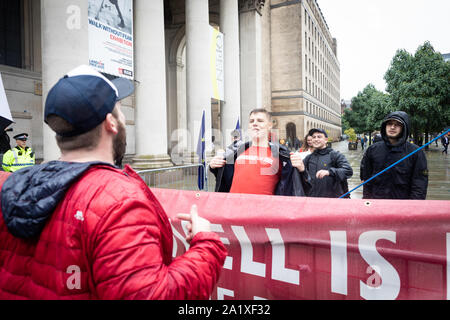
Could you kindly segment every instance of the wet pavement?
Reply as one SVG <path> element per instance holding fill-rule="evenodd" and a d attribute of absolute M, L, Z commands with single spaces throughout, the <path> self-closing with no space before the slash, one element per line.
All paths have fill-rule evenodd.
<path fill-rule="evenodd" d="M 442 154 L 442 147 L 440 141 L 437 147 L 434 142 L 430 147 L 429 151 L 425 151 L 428 163 L 429 175 L 429 181 L 427 193 L 427 200 L 450 200 L 450 155 Z M 358 150 L 348 150 L 348 141 L 343 141 L 341 142 L 333 143 L 332 148 L 344 154 L 352 166 L 354 173 L 352 177 L 348 182 L 349 186 L 349 191 L 361 184 L 360 177 L 360 164 L 363 154 L 360 143 L 358 146 Z M 363 186 L 352 193 L 351 198 L 354 199 L 362 199 L 362 192 Z"/>

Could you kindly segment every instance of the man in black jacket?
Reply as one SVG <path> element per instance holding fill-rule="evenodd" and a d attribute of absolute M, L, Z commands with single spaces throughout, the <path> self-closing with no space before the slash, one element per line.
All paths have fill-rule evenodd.
<path fill-rule="evenodd" d="M 426 199 L 428 180 L 427 160 L 423 151 L 419 151 L 389 170 L 369 182 L 364 186 L 363 195 L 364 199 Z M 362 181 L 366 181 L 399 160 L 413 152 L 418 148 L 416 145 L 412 144 L 407 141 L 410 130 L 409 117 L 405 112 L 397 111 L 386 116 L 381 126 L 382 141 L 374 144 L 368 148 L 361 162 L 360 177 Z"/>
<path fill-rule="evenodd" d="M 448 150 L 450 133 L 449 133 L 446 135 L 442 136 L 441 141 L 442 144 L 444 148 L 442 152 L 443 153 L 448 154 Z M 437 143 L 437 140 L 436 141 Z"/>
<path fill-rule="evenodd" d="M 290 154 L 289 150 L 286 147 L 275 144 L 269 142 L 269 133 L 272 127 L 272 122 L 270 113 L 264 109 L 255 109 L 250 113 L 249 124 L 249 130 L 253 141 L 240 144 L 234 149 L 227 149 L 226 155 L 219 155 L 213 158 L 210 163 L 210 169 L 216 178 L 216 192 L 222 192 L 256 194 L 293 196 L 305 196 L 310 188 L 309 176 L 306 171 L 299 155 Z"/>
<path fill-rule="evenodd" d="M 327 148 L 328 137 L 326 131 L 322 129 L 311 129 L 309 135 L 313 138 L 312 143 L 315 150 L 312 154 L 307 156 L 304 161 L 305 166 L 312 179 L 312 189 L 308 195 L 311 197 L 337 198 L 345 194 L 348 190 L 347 179 L 351 178 L 353 174 L 353 169 L 343 154 L 328 147 Z"/>

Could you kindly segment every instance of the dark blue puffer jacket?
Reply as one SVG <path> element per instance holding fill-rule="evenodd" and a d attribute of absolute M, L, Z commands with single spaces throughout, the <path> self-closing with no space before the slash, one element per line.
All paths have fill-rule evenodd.
<path fill-rule="evenodd" d="M 1 191 L 1 207 L 4 220 L 9 232 L 19 238 L 29 239 L 38 237 L 43 229 L 46 223 L 61 200 L 63 199 L 66 192 L 75 181 L 94 165 L 110 165 L 103 163 L 96 162 L 86 163 L 67 163 L 58 161 L 54 161 L 42 165 L 25 168 L 11 175 L 4 183 Z"/>

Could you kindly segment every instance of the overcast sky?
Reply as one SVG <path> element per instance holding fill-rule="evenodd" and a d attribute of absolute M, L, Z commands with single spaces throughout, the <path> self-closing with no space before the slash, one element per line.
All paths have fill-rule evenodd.
<path fill-rule="evenodd" d="M 426 40 L 430 41 L 436 51 L 442 53 L 450 53 L 450 0 L 317 0 L 333 37 L 338 39 L 338 59 L 340 63 L 341 79 L 341 99 L 349 100 L 371 82 L 378 90 L 385 91 L 386 84 L 383 78 L 397 49 L 404 49 L 413 54 Z"/>

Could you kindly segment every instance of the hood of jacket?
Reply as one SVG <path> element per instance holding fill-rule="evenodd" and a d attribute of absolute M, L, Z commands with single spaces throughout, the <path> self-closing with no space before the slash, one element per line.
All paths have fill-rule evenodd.
<path fill-rule="evenodd" d="M 383 121 L 381 127 L 381 135 L 383 139 L 388 146 L 392 146 L 386 134 L 386 127 L 387 123 L 390 119 L 394 119 L 401 122 L 403 125 L 402 135 L 400 139 L 398 141 L 396 145 L 397 146 L 404 144 L 407 140 L 409 136 L 410 130 L 410 124 L 409 117 L 405 112 L 401 111 L 396 111 L 387 115 Z"/>
<path fill-rule="evenodd" d="M 9 176 L 2 186 L 1 195 L 1 207 L 4 220 L 9 232 L 16 237 L 26 239 L 30 239 L 38 237 L 44 228 L 46 223 L 60 202 L 64 197 L 66 192 L 73 184 L 79 178 L 88 170 L 95 165 L 104 165 L 112 167 L 112 165 L 98 162 L 80 163 L 73 163 L 54 161 L 45 164 L 24 168 Z"/>

